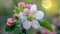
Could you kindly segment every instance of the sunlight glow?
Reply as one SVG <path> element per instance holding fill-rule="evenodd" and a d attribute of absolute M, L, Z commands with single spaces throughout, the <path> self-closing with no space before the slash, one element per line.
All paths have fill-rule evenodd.
<path fill-rule="evenodd" d="M 50 0 L 43 0 L 42 2 L 42 6 L 46 9 L 50 9 L 53 5 L 52 1 Z"/>

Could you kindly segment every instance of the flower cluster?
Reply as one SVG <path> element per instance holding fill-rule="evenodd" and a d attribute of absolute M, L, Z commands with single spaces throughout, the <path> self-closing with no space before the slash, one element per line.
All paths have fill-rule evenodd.
<path fill-rule="evenodd" d="M 19 2 L 18 5 L 18 7 L 16 7 L 17 9 L 16 8 L 15 13 L 13 16 L 15 18 L 17 18 L 22 21 L 22 24 L 23 28 L 28 29 L 31 27 L 38 29 L 40 28 L 40 24 L 39 24 L 38 20 L 42 19 L 44 16 L 44 15 L 43 11 L 37 10 L 37 5 L 35 4 L 26 4 L 23 2 Z M 14 23 L 14 19 L 12 18 L 8 18 L 7 20 L 7 24 L 8 26 L 12 26 Z M 16 10 L 20 10 L 18 11 L 16 11 Z M 18 12 L 18 13 L 17 14 L 17 12 Z"/>

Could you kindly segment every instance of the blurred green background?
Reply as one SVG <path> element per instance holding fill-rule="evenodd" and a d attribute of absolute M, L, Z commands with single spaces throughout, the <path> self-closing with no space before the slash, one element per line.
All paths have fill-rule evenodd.
<path fill-rule="evenodd" d="M 52 21 L 52 16 L 51 16 L 53 12 L 57 12 L 58 13 L 60 9 L 60 0 L 52 0 L 50 1 L 54 2 L 55 6 L 53 8 L 49 9 L 43 9 L 45 8 L 41 5 L 42 1 L 43 0 L 0 0 L 0 34 L 8 34 L 8 33 L 4 31 L 5 29 L 6 22 L 7 18 L 12 17 L 13 13 L 14 13 L 13 10 L 13 6 L 16 5 L 17 7 L 18 2 L 22 1 L 26 3 L 27 5 L 27 3 L 36 4 L 38 8 L 38 10 L 42 10 L 45 14 L 45 16 L 43 20 L 45 20 L 51 23 Z M 14 31 L 9 34 L 16 34 L 19 32 Z M 14 33 L 14 32 L 15 32 L 16 33 Z"/>

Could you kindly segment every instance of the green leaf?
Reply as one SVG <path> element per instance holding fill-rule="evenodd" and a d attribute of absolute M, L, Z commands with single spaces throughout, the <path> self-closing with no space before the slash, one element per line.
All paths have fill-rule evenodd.
<path fill-rule="evenodd" d="M 18 7 L 16 6 L 14 6 L 14 10 L 12 10 L 16 13 L 19 13 Z"/>
<path fill-rule="evenodd" d="M 14 10 L 12 10 L 16 13 L 23 12 L 24 9 L 21 5 L 20 7 L 14 6 Z"/>
<path fill-rule="evenodd" d="M 52 31 L 52 26 L 48 23 L 50 22 L 39 21 L 39 23 L 42 27 L 46 28 L 51 31 Z"/>
<path fill-rule="evenodd" d="M 21 6 L 20 5 L 19 11 L 22 12 L 23 12 L 24 8 Z"/>
<path fill-rule="evenodd" d="M 15 24 L 11 26 L 6 25 L 5 30 L 5 31 L 9 31 L 7 32 L 15 30 L 15 28 L 17 28 L 16 24 Z"/>

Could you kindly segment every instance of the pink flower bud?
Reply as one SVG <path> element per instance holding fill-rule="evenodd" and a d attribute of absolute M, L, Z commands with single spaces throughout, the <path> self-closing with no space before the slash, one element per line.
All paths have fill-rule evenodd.
<path fill-rule="evenodd" d="M 29 9 L 27 8 L 24 9 L 24 14 L 27 15 L 28 15 L 29 11 Z"/>
<path fill-rule="evenodd" d="M 13 16 L 15 18 L 19 17 L 17 16 L 19 15 L 15 13 Z"/>
<path fill-rule="evenodd" d="M 18 6 L 22 6 L 25 7 L 25 3 L 24 2 L 20 2 L 19 1 Z"/>
<path fill-rule="evenodd" d="M 43 34 L 48 34 L 49 32 L 49 30 L 45 29 L 43 30 Z"/>
<path fill-rule="evenodd" d="M 7 21 L 8 24 L 13 24 L 14 23 L 14 19 L 12 18 L 8 18 Z"/>
<path fill-rule="evenodd" d="M 31 4 L 27 4 L 26 7 L 31 8 L 32 5 Z"/>

